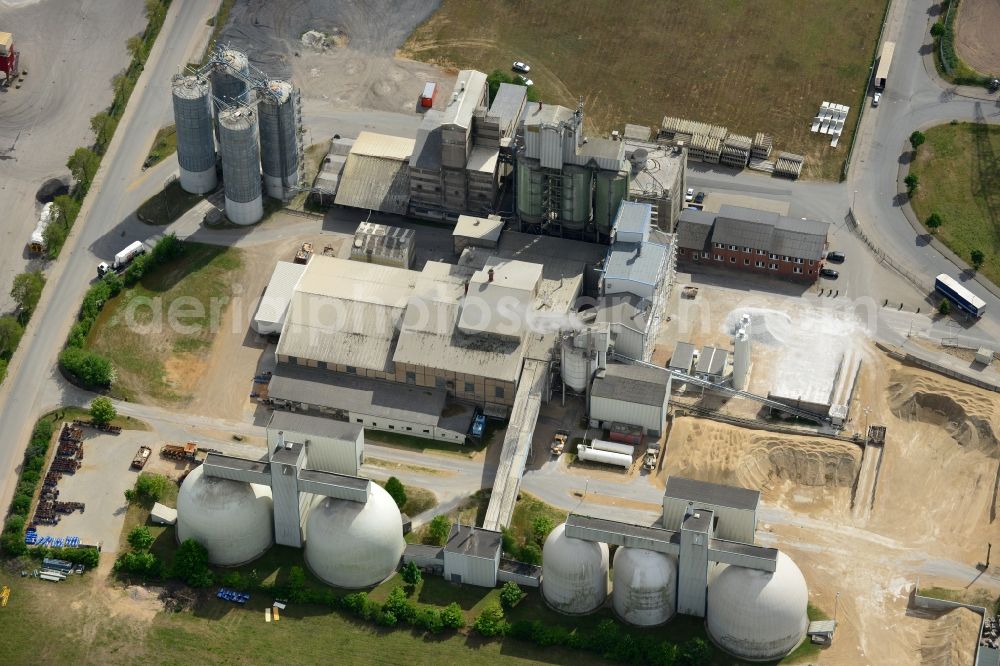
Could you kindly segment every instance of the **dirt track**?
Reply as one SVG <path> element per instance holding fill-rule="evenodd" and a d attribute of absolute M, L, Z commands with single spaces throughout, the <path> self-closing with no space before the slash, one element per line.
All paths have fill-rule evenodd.
<path fill-rule="evenodd" d="M 1000 0 L 964 0 L 960 3 L 956 22 L 956 49 L 959 56 L 965 63 L 980 73 L 991 75 L 1000 75 L 1000 38 L 996 37 L 1000 29 Z"/>

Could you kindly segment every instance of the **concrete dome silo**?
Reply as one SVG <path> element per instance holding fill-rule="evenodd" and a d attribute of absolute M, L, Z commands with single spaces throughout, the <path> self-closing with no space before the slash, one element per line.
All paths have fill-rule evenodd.
<path fill-rule="evenodd" d="M 203 467 L 199 466 L 190 472 L 180 488 L 177 499 L 178 516 L 176 533 L 179 543 L 192 538 L 207 548 L 210 563 L 222 566 L 236 566 L 257 558 L 273 545 L 273 507 L 270 487 L 206 476 Z"/>
<path fill-rule="evenodd" d="M 564 523 L 556 527 L 549 535 L 543 547 L 542 579 L 541 586 L 543 596 L 548 604 L 556 610 L 569 614 L 586 614 L 599 608 L 607 598 L 609 585 L 609 552 L 607 544 L 586 541 L 566 536 Z"/>
<path fill-rule="evenodd" d="M 305 560 L 310 569 L 317 577 L 334 586 L 346 588 L 362 588 L 377 584 L 390 576 L 396 569 L 405 547 L 401 515 L 393 499 L 382 487 L 372 482 L 368 501 L 364 503 L 318 496 L 308 514 L 305 531 Z"/>
<path fill-rule="evenodd" d="M 775 572 L 768 572 L 731 565 L 722 570 L 709 584 L 707 602 L 707 628 L 709 636 L 719 647 L 740 658 L 755 661 L 775 660 L 783 657 L 796 648 L 805 637 L 808 625 L 808 590 L 802 573 L 788 556 L 779 552 Z"/>
<path fill-rule="evenodd" d="M 665 623 L 675 615 L 677 587 L 677 562 L 675 558 L 665 554 L 642 549 L 618 547 L 613 560 L 613 574 L 612 601 L 615 612 L 624 621 L 637 626 L 654 626 Z"/>

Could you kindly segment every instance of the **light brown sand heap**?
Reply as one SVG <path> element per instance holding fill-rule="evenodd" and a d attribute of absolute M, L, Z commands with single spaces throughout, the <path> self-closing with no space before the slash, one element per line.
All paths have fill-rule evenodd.
<path fill-rule="evenodd" d="M 971 666 L 974 662 L 976 646 L 978 642 L 982 616 L 966 608 L 958 608 L 945 614 L 932 622 L 922 638 L 919 650 L 921 664 L 932 666 Z"/>

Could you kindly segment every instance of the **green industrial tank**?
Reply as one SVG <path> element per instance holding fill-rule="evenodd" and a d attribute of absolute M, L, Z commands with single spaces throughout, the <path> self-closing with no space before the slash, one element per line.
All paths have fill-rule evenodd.
<path fill-rule="evenodd" d="M 614 172 L 601 170 L 596 174 L 594 220 L 599 233 L 606 236 L 610 235 L 611 226 L 616 216 L 621 203 L 627 196 L 629 184 L 629 173 L 625 171 Z"/>
<path fill-rule="evenodd" d="M 592 189 L 593 175 L 590 169 L 578 166 L 569 165 L 564 168 L 562 175 L 562 191 L 561 216 L 565 229 L 575 231 L 582 231 L 592 217 Z"/>
<path fill-rule="evenodd" d="M 537 160 L 532 159 L 519 155 L 517 160 L 516 189 L 517 209 L 520 217 L 524 222 L 535 223 L 541 222 L 543 218 L 542 195 L 544 178 Z"/>

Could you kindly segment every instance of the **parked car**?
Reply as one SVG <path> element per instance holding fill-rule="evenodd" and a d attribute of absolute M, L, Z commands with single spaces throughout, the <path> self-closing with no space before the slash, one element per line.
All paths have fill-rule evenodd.
<path fill-rule="evenodd" d="M 837 279 L 839 276 L 839 272 L 833 269 L 829 268 L 822 268 L 820 271 L 820 276 L 831 279 Z"/>
<path fill-rule="evenodd" d="M 880 102 L 881 97 L 881 93 L 879 92 L 875 92 L 872 99 L 872 106 L 874 107 L 878 107 Z"/>
<path fill-rule="evenodd" d="M 826 258 L 829 261 L 840 263 L 844 261 L 846 257 L 844 253 L 840 251 L 831 251 L 827 253 Z"/>
<path fill-rule="evenodd" d="M 486 416 L 482 413 L 477 413 L 474 417 L 471 428 L 471 433 L 472 437 L 478 439 L 482 437 L 484 433 L 486 421 Z"/>
<path fill-rule="evenodd" d="M 523 73 L 529 73 L 531 68 L 530 65 L 524 62 L 520 61 L 514 61 L 512 64 L 512 70 L 516 72 Z"/>
<path fill-rule="evenodd" d="M 705 192 L 704 192 L 699 191 L 696 195 L 694 199 L 694 203 L 699 204 L 703 204 L 704 200 L 706 196 Z"/>
<path fill-rule="evenodd" d="M 688 188 L 686 192 L 685 198 L 685 202 L 690 202 L 694 199 L 694 195 L 695 193 L 693 188 Z"/>
<path fill-rule="evenodd" d="M 521 75 L 517 77 L 518 82 L 525 86 L 533 86 L 533 80 L 527 77 Z"/>

